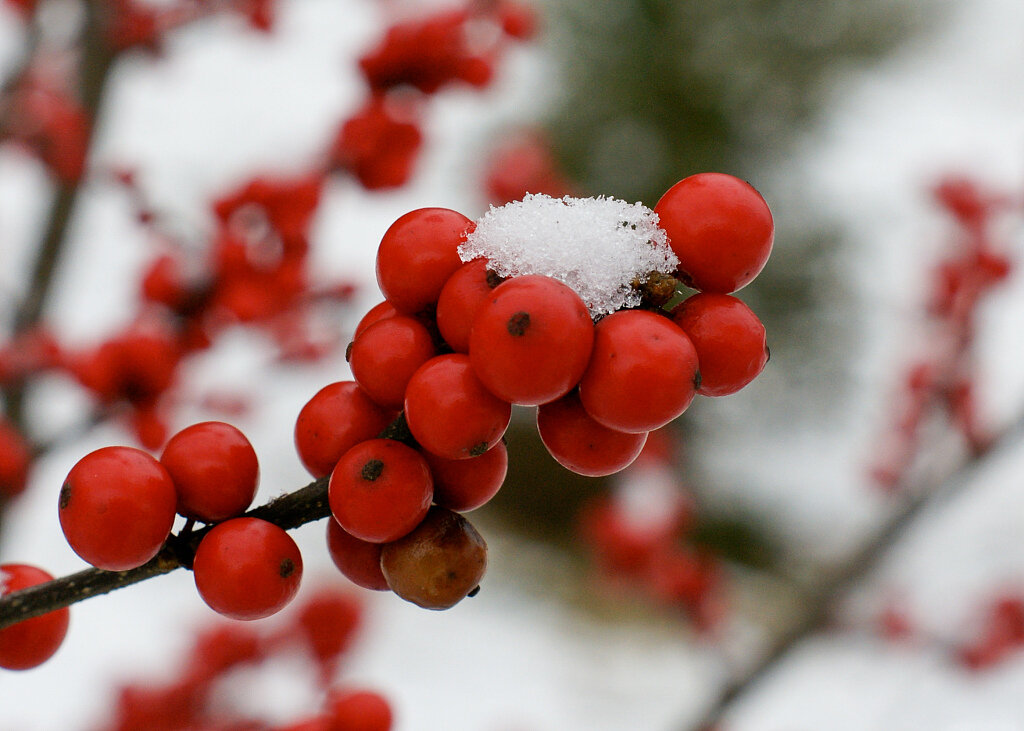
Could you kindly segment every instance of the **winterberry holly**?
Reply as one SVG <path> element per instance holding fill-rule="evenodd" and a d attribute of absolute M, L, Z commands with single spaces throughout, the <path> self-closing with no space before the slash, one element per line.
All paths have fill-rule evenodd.
<path fill-rule="evenodd" d="M 73 550 L 87 562 L 98 568 L 114 571 L 127 570 L 144 564 L 156 555 L 168 537 L 176 513 L 177 496 L 171 476 L 157 460 L 145 452 L 131 447 L 111 446 L 94 451 L 79 460 L 69 473 L 59 494 L 59 517 L 64 534 Z"/>
<path fill-rule="evenodd" d="M 165 446 L 160 461 L 171 477 L 177 493 L 177 510 L 180 515 L 207 523 L 221 521 L 241 514 L 247 509 L 255 496 L 259 481 L 259 468 L 257 456 L 250 442 L 240 430 L 224 422 L 202 422 L 188 427 L 174 435 Z"/>
<path fill-rule="evenodd" d="M 643 310 L 627 310 L 614 313 L 603 319 L 596 325 L 593 354 L 580 382 L 580 400 L 587 413 L 596 421 L 610 429 L 634 433 L 650 431 L 665 425 L 683 413 L 692 401 L 699 385 L 698 357 L 693 345 L 684 332 L 667 317 Z"/>
<path fill-rule="evenodd" d="M 520 405 L 537 405 L 557 399 L 575 386 L 587 367 L 594 341 L 594 327 L 586 305 L 572 289 L 556 280 L 541 275 L 526 275 L 507 280 L 496 288 L 476 313 L 471 331 L 469 354 L 474 370 L 487 389 L 504 400 Z"/>
<path fill-rule="evenodd" d="M 396 540 L 410 532 L 424 518 L 431 503 L 433 488 L 431 473 L 423 456 L 410 447 L 391 439 L 372 439 L 356 445 L 341 458 L 331 475 L 328 494 L 332 514 L 344 530 L 361 540 L 378 543 Z"/>
<path fill-rule="evenodd" d="M 14 624 L 0 631 L 0 667 L 12 670 L 24 670 L 38 666 L 54 655 L 65 638 L 69 623 L 69 609 L 63 608 Z M 23 564 L 0 564 L 0 596 L 2 596 L 52 580 L 53 576 L 39 568 Z"/>
<path fill-rule="evenodd" d="M 382 570 L 391 589 L 404 599 L 427 609 L 447 609 L 459 602 L 478 586 L 486 567 L 486 544 L 474 527 L 459 514 L 435 505 L 420 524 L 409 534 L 398 540 L 384 545 L 381 556 Z"/>
<path fill-rule="evenodd" d="M 197 589 L 204 602 L 218 613 L 234 619 L 253 620 L 272 615 L 288 604 L 298 591 L 303 569 L 302 559 L 298 547 L 285 530 L 261 519 L 243 517 L 230 519 L 213 527 L 202 539 L 195 553 L 193 572 Z"/>
<path fill-rule="evenodd" d="M 764 327 L 752 310 L 740 300 L 730 295 L 710 293 L 697 293 L 672 309 L 672 320 L 685 332 L 693 344 L 698 356 L 701 378 L 699 393 L 706 396 L 722 396 L 736 392 L 752 381 L 763 369 L 769 358 Z"/>
<path fill-rule="evenodd" d="M 756 189 L 744 181 L 724 173 L 700 173 L 679 181 L 664 194 L 654 208 L 659 217 L 661 227 L 667 232 L 670 245 L 679 259 L 678 276 L 688 286 L 707 292 L 731 293 L 748 284 L 763 268 L 770 254 L 774 238 L 774 225 L 770 208 Z"/>

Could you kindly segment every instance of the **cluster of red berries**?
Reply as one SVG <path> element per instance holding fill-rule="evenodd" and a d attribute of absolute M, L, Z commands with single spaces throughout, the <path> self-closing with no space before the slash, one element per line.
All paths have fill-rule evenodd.
<path fill-rule="evenodd" d="M 215 526 L 201 537 L 192 565 L 196 585 L 202 599 L 219 614 L 246 621 L 269 616 L 284 607 L 296 594 L 302 574 L 302 560 L 298 547 L 285 530 L 267 521 L 240 515 L 249 507 L 258 487 L 259 471 L 256 453 L 242 432 L 223 422 L 203 422 L 183 429 L 169 440 L 159 460 L 140 450 L 129 447 L 104 447 L 81 458 L 68 474 L 59 495 L 59 517 L 64 534 L 73 550 L 94 567 L 118 572 L 141 566 L 156 556 L 167 540 L 176 515 Z"/>
<path fill-rule="evenodd" d="M 725 610 L 724 572 L 720 561 L 710 553 L 694 545 L 690 537 L 697 521 L 692 496 L 678 484 L 677 471 L 673 463 L 679 451 L 669 431 L 663 429 L 652 433 L 638 460 L 621 473 L 611 493 L 588 500 L 579 516 L 578 533 L 597 569 L 601 585 L 616 591 L 640 596 L 672 610 L 682 609 L 695 628 L 704 631 L 712 629 L 719 623 Z"/>
<path fill-rule="evenodd" d="M 118 689 L 111 719 L 102 731 L 190 731 L 201 728 L 215 731 L 389 731 L 393 715 L 388 701 L 378 693 L 335 681 L 338 667 L 351 649 L 362 621 L 362 606 L 350 594 L 331 589 L 319 589 L 292 611 L 284 621 L 260 630 L 250 625 L 219 624 L 200 631 L 176 673 L 160 683 L 144 683 L 135 681 Z M 321 712 L 282 726 L 259 718 L 249 712 L 234 709 L 221 691 L 237 671 L 270 667 L 279 657 L 302 658 L 311 662 L 317 671 L 314 681 L 324 700 Z"/>
<path fill-rule="evenodd" d="M 409 180 L 422 143 L 420 126 L 425 98 L 449 86 L 460 83 L 483 89 L 491 83 L 495 65 L 506 46 L 504 40 L 525 41 L 534 35 L 537 23 L 535 14 L 528 6 L 511 0 L 497 2 L 469 3 L 463 8 L 447 9 L 415 19 L 401 21 L 389 27 L 378 44 L 359 59 L 359 68 L 367 86 L 368 97 L 356 113 L 339 126 L 329 153 L 331 169 L 349 171 L 369 190 L 400 186 Z M 491 25 L 499 30 L 488 44 L 480 45 L 480 25 Z"/>
<path fill-rule="evenodd" d="M 872 466 L 871 475 L 876 484 L 890 490 L 897 486 L 914 463 L 919 450 L 919 439 L 925 419 L 940 407 L 948 414 L 948 421 L 962 436 L 972 454 L 982 453 L 991 444 L 991 434 L 981 425 L 976 407 L 973 351 L 979 307 L 992 292 L 1011 275 L 1014 265 L 1007 253 L 1011 245 L 1004 238 L 1002 224 L 1008 216 L 1019 216 L 1024 207 L 1010 196 L 988 192 L 976 183 L 964 178 L 950 177 L 940 182 L 933 190 L 935 200 L 954 220 L 958 228 L 953 252 L 934 268 L 926 310 L 933 331 L 928 355 L 909 367 L 904 377 L 895 422 L 881 449 L 881 458 Z"/>
<path fill-rule="evenodd" d="M 331 384 L 316 394 L 299 414 L 294 435 L 299 456 L 314 477 L 330 476 L 329 497 L 334 521 L 328 531 L 333 556 L 343 572 L 363 587 L 393 590 L 412 602 L 435 609 L 453 605 L 475 588 L 485 567 L 485 545 L 460 513 L 482 506 L 500 489 L 508 464 L 503 438 L 514 405 L 536 406 L 539 434 L 551 454 L 566 467 L 583 475 L 607 475 L 625 468 L 638 456 L 649 434 L 685 412 L 697 392 L 712 396 L 730 394 L 753 380 L 767 361 L 764 327 L 741 301 L 727 294 L 747 284 L 763 268 L 773 241 L 773 223 L 766 203 L 751 186 L 728 175 L 707 174 L 690 177 L 674 186 L 655 207 L 680 262 L 679 277 L 701 291 L 668 313 L 659 305 L 615 312 L 594 323 L 586 305 L 569 286 L 546 276 L 525 274 L 500 281 L 484 258 L 463 263 L 458 252 L 474 222 L 453 210 L 426 207 L 401 216 L 384 234 L 377 253 L 377 281 L 386 300 L 369 311 L 358 325 L 348 355 L 354 381 Z"/>
<path fill-rule="evenodd" d="M 989 670 L 1008 660 L 1024 648 L 1024 597 L 1019 590 L 1005 589 L 990 596 L 981 607 L 977 617 L 972 623 L 972 636 L 950 643 L 949 639 L 930 636 L 916 622 L 905 606 L 900 603 L 892 602 L 884 606 L 877 619 L 877 631 L 886 639 L 897 642 L 925 643 L 930 642 L 938 646 L 945 652 L 951 651 L 954 659 L 961 666 L 971 671 Z"/>

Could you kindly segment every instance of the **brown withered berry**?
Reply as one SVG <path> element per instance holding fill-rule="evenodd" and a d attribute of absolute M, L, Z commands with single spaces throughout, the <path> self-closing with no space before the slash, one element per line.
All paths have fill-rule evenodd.
<path fill-rule="evenodd" d="M 402 598 L 424 608 L 438 610 L 452 607 L 477 588 L 486 568 L 486 543 L 473 526 L 461 514 L 433 505 L 419 526 L 406 536 L 383 546 L 381 557 L 381 567 L 390 588 Z"/>

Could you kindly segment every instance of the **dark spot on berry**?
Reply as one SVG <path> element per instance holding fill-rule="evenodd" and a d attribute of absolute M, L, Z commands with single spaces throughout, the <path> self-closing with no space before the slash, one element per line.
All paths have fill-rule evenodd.
<path fill-rule="evenodd" d="M 59 508 L 64 509 L 68 507 L 71 497 L 71 487 L 69 483 L 65 482 L 62 487 L 59 494 Z"/>
<path fill-rule="evenodd" d="M 507 323 L 507 331 L 512 335 L 516 337 L 524 335 L 529 327 L 530 323 L 530 317 L 528 313 L 524 312 L 517 312 L 510 317 Z"/>
<path fill-rule="evenodd" d="M 699 390 L 701 386 L 702 382 L 702 378 L 701 374 L 698 369 L 695 373 L 693 380 L 694 388 L 695 390 Z"/>
<path fill-rule="evenodd" d="M 494 270 L 486 269 L 486 285 L 492 290 L 505 281 L 505 278 L 500 276 Z"/>
<path fill-rule="evenodd" d="M 481 587 L 478 585 L 470 591 L 467 595 L 467 597 L 475 597 L 480 591 Z"/>
<path fill-rule="evenodd" d="M 284 558 L 279 565 L 279 574 L 281 578 L 287 578 L 293 574 L 295 570 L 295 563 L 289 558 Z"/>
<path fill-rule="evenodd" d="M 469 453 L 471 457 L 476 457 L 484 454 L 488 450 L 488 446 L 486 442 L 480 442 L 474 446 L 470 449 Z"/>
<path fill-rule="evenodd" d="M 381 460 L 373 459 L 365 463 L 361 471 L 361 476 L 364 480 L 371 481 L 375 481 L 382 473 L 384 468 L 384 464 Z"/>
<path fill-rule="evenodd" d="M 347 346 L 345 352 L 345 358 L 346 362 L 350 362 L 352 350 L 354 345 L 354 341 L 351 341 Z"/>
<path fill-rule="evenodd" d="M 766 364 L 770 361 L 771 357 L 771 352 L 769 347 L 766 343 L 765 347 L 766 359 Z"/>

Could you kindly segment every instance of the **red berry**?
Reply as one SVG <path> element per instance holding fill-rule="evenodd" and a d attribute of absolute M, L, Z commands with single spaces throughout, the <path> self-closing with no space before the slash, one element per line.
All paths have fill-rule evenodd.
<path fill-rule="evenodd" d="M 392 713 L 386 698 L 374 692 L 362 690 L 337 691 L 330 696 L 327 703 L 329 715 L 333 718 L 333 731 L 390 731 L 392 724 Z"/>
<path fill-rule="evenodd" d="M 69 610 L 65 608 L 55 610 L 35 618 L 21 621 L 0 631 L 0 667 L 12 670 L 24 670 L 38 666 L 54 655 L 64 640 L 69 622 Z M 53 576 L 37 567 L 21 564 L 0 564 L 0 597 L 5 595 L 52 580 Z"/>
<path fill-rule="evenodd" d="M 407 384 L 417 369 L 436 354 L 436 349 L 430 333 L 424 325 L 417 320 L 407 316 L 396 316 L 381 320 L 366 328 L 353 343 L 350 350 L 349 361 L 354 379 L 373 401 L 385 407 L 398 409 L 402 407 Z"/>
<path fill-rule="evenodd" d="M 474 510 L 489 501 L 502 486 L 507 472 L 508 456 L 506 446 L 500 440 L 495 446 L 480 456 L 469 459 L 452 460 L 439 457 L 429 453 L 424 454 L 432 472 L 434 484 L 434 502 L 438 505 L 460 513 Z"/>
<path fill-rule="evenodd" d="M 433 488 L 432 478 L 426 461 L 417 451 L 397 441 L 386 439 L 374 439 L 360 443 L 348 451 L 340 460 L 332 473 L 329 484 L 329 501 L 332 513 L 343 529 L 361 540 L 378 543 L 396 540 L 409 532 L 423 519 L 431 503 Z"/>
<path fill-rule="evenodd" d="M 757 191 L 747 183 L 730 175 L 719 173 L 701 173 L 687 178 L 677 183 L 665 193 L 654 208 L 660 219 L 660 226 L 667 232 L 670 244 L 679 259 L 678 277 L 687 285 L 702 291 L 728 293 L 738 290 L 753 280 L 763 268 L 771 251 L 774 235 L 774 224 L 768 205 Z"/>
<path fill-rule="evenodd" d="M 27 484 L 29 471 L 32 458 L 30 447 L 22 435 L 9 423 L 0 417 L 0 501 L 15 497 L 23 492 Z"/>
<path fill-rule="evenodd" d="M 460 514 L 435 505 L 420 524 L 409 534 L 398 540 L 384 545 L 381 558 L 382 569 L 390 587 L 398 596 L 427 609 L 441 610 L 451 608 L 478 587 L 486 568 L 486 543 L 472 525 Z"/>
<path fill-rule="evenodd" d="M 298 547 L 285 530 L 261 519 L 241 517 L 228 520 L 215 526 L 203 537 L 195 554 L 193 569 L 196 586 L 205 603 L 220 614 L 237 620 L 254 620 L 272 615 L 288 604 L 298 591 L 303 569 L 302 559 Z"/>
<path fill-rule="evenodd" d="M 99 449 L 83 457 L 69 472 L 59 495 L 59 517 L 64 534 L 73 550 L 87 562 L 98 568 L 114 571 L 127 570 L 144 564 L 157 554 L 169 534 L 175 515 L 177 496 L 172 479 L 164 467 L 146 452 L 130 447 L 111 446 Z"/>
<path fill-rule="evenodd" d="M 353 340 L 358 337 L 366 328 L 380 320 L 388 318 L 397 314 L 397 310 L 386 300 L 372 307 L 360 320 L 355 329 L 353 336 Z"/>
<path fill-rule="evenodd" d="M 339 526 L 335 519 L 327 520 L 327 544 L 329 553 L 335 565 L 341 573 L 358 586 L 375 591 L 387 591 L 389 588 L 380 567 L 381 544 L 361 540 L 352 536 Z"/>
<path fill-rule="evenodd" d="M 691 402 L 699 384 L 697 353 L 686 334 L 668 318 L 644 310 L 627 310 L 611 314 L 596 325 L 592 359 L 580 383 L 580 399 L 588 414 L 598 422 L 611 429 L 635 433 L 650 431 L 665 425 L 684 412 Z"/>
<path fill-rule="evenodd" d="M 504 400 L 517 404 L 536 405 L 557 399 L 576 385 L 587 366 L 594 340 L 594 327 L 585 304 L 571 288 L 553 279 L 536 274 L 512 278 L 498 286 L 477 312 L 470 338 L 470 356 L 475 372 L 487 389 Z"/>
<path fill-rule="evenodd" d="M 458 212 L 442 208 L 424 208 L 407 213 L 394 222 L 384 235 L 378 250 L 376 264 L 377 281 L 384 296 L 399 312 L 414 315 L 433 309 L 447 280 L 462 264 L 457 249 L 473 222 Z"/>
<path fill-rule="evenodd" d="M 296 628 L 304 637 L 317 662 L 329 664 L 349 648 L 355 638 L 355 634 L 361 621 L 361 604 L 352 593 L 331 587 L 326 587 L 318 590 L 298 608 L 295 622 Z"/>
<path fill-rule="evenodd" d="M 160 461 L 171 477 L 178 495 L 177 510 L 180 515 L 207 523 L 218 522 L 241 514 L 247 509 L 255 496 L 259 481 L 259 467 L 255 450 L 242 432 L 227 423 L 214 421 L 195 424 L 184 429 L 171 438 L 164 449 Z"/>
<path fill-rule="evenodd" d="M 498 282 L 493 275 L 488 276 L 488 261 L 481 258 L 465 264 L 450 277 L 441 291 L 437 306 L 437 323 L 439 331 L 447 344 L 456 352 L 468 353 L 471 327 L 476 313 Z"/>
<path fill-rule="evenodd" d="M 736 392 L 752 381 L 763 369 L 769 357 L 765 339 L 765 328 L 752 310 L 740 300 L 730 295 L 710 293 L 698 293 L 671 310 L 673 320 L 689 337 L 697 352 L 702 383 L 697 393 L 707 396 L 722 396 Z"/>
<path fill-rule="evenodd" d="M 511 404 L 498 398 L 486 389 L 474 373 L 469 357 L 462 354 L 449 354 L 435 357 L 425 363 L 409 380 L 405 400 L 405 416 L 410 430 L 421 447 L 435 455 L 449 459 L 466 459 L 481 455 L 498 443 L 510 422 Z"/>
<path fill-rule="evenodd" d="M 300 458 L 307 470 L 316 478 L 329 475 L 341 457 L 355 445 L 379 435 L 395 417 L 396 412 L 382 407 L 372 401 L 354 381 L 332 383 L 318 391 L 300 411 L 295 428 L 295 445 Z"/>
<path fill-rule="evenodd" d="M 631 464 L 640 453 L 647 439 L 647 432 L 629 433 L 614 430 L 604 426 L 589 416 L 581 404 L 578 393 L 572 392 L 562 398 L 539 407 L 537 411 L 537 425 L 540 436 L 549 453 L 563 466 L 575 473 L 593 477 L 609 475 L 618 472 Z"/>

